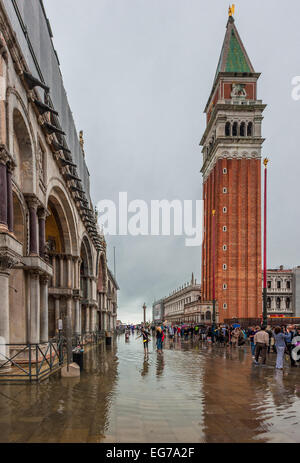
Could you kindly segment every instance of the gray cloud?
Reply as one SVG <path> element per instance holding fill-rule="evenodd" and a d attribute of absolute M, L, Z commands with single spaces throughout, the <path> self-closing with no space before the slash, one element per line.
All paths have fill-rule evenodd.
<path fill-rule="evenodd" d="M 209 95 L 225 32 L 228 1 L 214 0 L 207 2 L 196 0 L 89 0 L 83 4 L 82 0 L 43 0 L 54 34 L 54 43 L 60 59 L 62 72 L 70 103 L 78 129 L 84 129 L 87 161 L 91 176 L 91 194 L 95 204 L 101 199 L 117 199 L 118 191 L 127 191 L 130 199 L 201 199 L 201 151 L 198 145 L 205 127 L 203 109 Z M 268 104 L 263 125 L 263 134 L 266 138 L 263 153 L 271 158 L 269 173 L 269 267 L 300 264 L 298 199 L 300 195 L 299 168 L 299 123 L 300 103 L 291 99 L 291 78 L 300 74 L 299 50 L 300 38 L 299 19 L 300 5 L 297 0 L 290 1 L 283 13 L 281 1 L 240 0 L 236 7 L 236 24 L 256 70 L 263 73 L 259 83 L 259 97 Z M 109 248 L 108 255 L 111 268 L 113 260 L 112 246 L 117 248 L 117 276 L 121 290 L 119 297 L 119 317 L 125 321 L 141 319 L 143 301 L 150 307 L 153 299 L 163 296 L 189 279 L 192 271 L 200 278 L 200 248 L 185 248 L 183 238 L 149 237 L 112 237 L 108 239 Z"/>

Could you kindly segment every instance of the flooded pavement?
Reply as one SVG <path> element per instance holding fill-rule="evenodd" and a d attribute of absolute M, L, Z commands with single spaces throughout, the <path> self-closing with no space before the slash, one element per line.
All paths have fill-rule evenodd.
<path fill-rule="evenodd" d="M 151 341 L 148 360 L 144 359 L 142 340 L 131 336 L 127 344 L 123 336 L 118 338 L 112 347 L 99 346 L 85 353 L 85 369 L 80 378 L 61 378 L 58 373 L 39 385 L 0 385 L 0 442 L 151 442 L 155 443 L 238 442 L 300 442 L 299 422 L 300 418 L 300 368 L 287 368 L 283 371 L 274 371 L 275 354 L 270 354 L 267 367 L 254 366 L 248 347 L 235 349 L 219 347 L 203 346 L 189 342 L 177 342 L 174 348 L 167 346 L 162 357 L 158 356 Z"/>

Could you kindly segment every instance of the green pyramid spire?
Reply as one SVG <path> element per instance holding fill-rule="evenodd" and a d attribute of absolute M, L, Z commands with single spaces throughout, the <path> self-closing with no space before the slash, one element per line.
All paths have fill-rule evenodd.
<path fill-rule="evenodd" d="M 231 34 L 228 53 L 226 63 L 225 72 L 251 72 L 251 70 L 244 52 L 242 49 L 238 39 L 237 38 L 234 29 L 232 29 Z"/>
<path fill-rule="evenodd" d="M 218 65 L 216 73 L 215 80 L 217 79 L 219 72 L 242 73 L 246 72 L 249 73 L 253 73 L 255 72 L 241 39 L 239 35 L 236 27 L 234 23 L 234 18 L 231 16 L 228 21 L 227 26 L 224 42 L 222 48 Z"/>

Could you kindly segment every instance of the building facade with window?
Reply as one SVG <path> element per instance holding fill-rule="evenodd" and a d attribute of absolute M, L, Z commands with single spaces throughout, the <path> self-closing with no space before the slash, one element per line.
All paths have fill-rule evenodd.
<path fill-rule="evenodd" d="M 267 310 L 270 315 L 300 316 L 300 311 L 299 304 L 300 300 L 296 297 L 297 293 L 297 287 L 299 284 L 297 277 L 299 271 L 299 267 L 292 269 L 285 269 L 282 265 L 277 269 L 271 269 L 267 270 Z"/>
<path fill-rule="evenodd" d="M 183 323 L 185 318 L 185 307 L 189 304 L 199 301 L 201 301 L 201 286 L 194 278 L 193 274 L 190 282 L 185 284 L 181 287 L 174 291 L 167 297 L 162 300 L 164 307 L 164 321 L 168 323 Z"/>
<path fill-rule="evenodd" d="M 293 271 L 293 304 L 295 317 L 300 317 L 300 266 L 297 266 Z"/>
<path fill-rule="evenodd" d="M 164 319 L 164 300 L 162 299 L 157 301 L 156 300 L 153 304 L 152 309 L 152 321 L 156 324 L 162 323 Z"/>
<path fill-rule="evenodd" d="M 213 302 L 204 302 L 200 300 L 196 300 L 196 301 L 186 304 L 184 310 L 183 322 L 189 324 L 199 324 L 203 325 L 212 323 L 213 313 Z M 218 307 L 216 304 L 216 321 L 218 324 Z"/>
<path fill-rule="evenodd" d="M 37 345 L 46 344 L 57 336 L 58 325 L 65 329 L 68 324 L 74 335 L 86 337 L 100 328 L 99 300 L 98 293 L 102 294 L 102 304 L 107 305 L 109 282 L 106 261 L 106 243 L 97 226 L 97 214 L 90 198 L 90 175 L 86 164 L 83 134 L 77 132 L 63 83 L 59 62 L 52 41 L 52 34 L 42 1 L 13 2 L 9 0 L 0 0 L 0 235 L 0 335 L 7 347 L 5 352 L 9 356 L 12 349 L 9 345 Z"/>

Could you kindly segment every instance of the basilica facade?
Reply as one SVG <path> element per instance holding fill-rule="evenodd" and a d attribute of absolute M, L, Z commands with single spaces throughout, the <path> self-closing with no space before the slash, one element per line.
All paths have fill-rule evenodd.
<path fill-rule="evenodd" d="M 117 302 L 116 295 L 118 286 L 107 267 L 106 243 L 97 225 L 97 214 L 90 197 L 89 173 L 85 160 L 83 133 L 77 134 L 63 84 L 57 55 L 52 42 L 52 32 L 41 1 L 30 0 L 19 3 L 1 0 L 0 5 L 0 292 L 1 296 L 0 315 L 0 336 L 8 351 L 14 345 L 46 343 L 57 335 L 59 319 L 63 330 L 68 318 L 73 334 L 84 337 L 101 330 L 114 330 L 116 323 Z"/>

